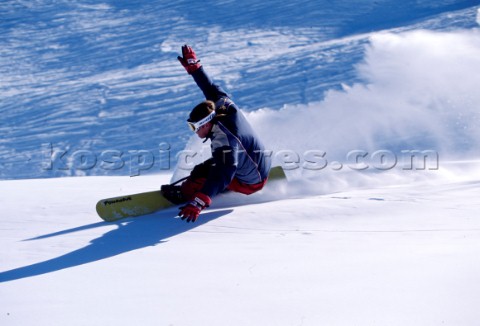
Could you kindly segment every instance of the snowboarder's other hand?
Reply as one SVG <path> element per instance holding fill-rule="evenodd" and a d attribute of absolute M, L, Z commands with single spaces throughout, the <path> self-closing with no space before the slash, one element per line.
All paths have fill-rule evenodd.
<path fill-rule="evenodd" d="M 186 45 L 182 46 L 182 56 L 178 56 L 177 58 L 179 61 L 189 74 L 191 74 L 195 71 L 199 69 L 201 67 L 200 60 L 198 60 L 194 51 L 190 46 Z"/>
<path fill-rule="evenodd" d="M 187 220 L 187 222 L 195 222 L 199 215 L 202 210 L 210 205 L 211 201 L 210 197 L 204 194 L 200 193 L 196 193 L 194 199 L 186 205 L 181 207 L 180 208 L 179 216 L 180 216 L 182 220 Z"/>

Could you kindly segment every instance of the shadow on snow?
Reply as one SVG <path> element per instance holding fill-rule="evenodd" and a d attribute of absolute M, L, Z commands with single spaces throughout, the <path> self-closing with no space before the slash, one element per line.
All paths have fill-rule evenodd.
<path fill-rule="evenodd" d="M 140 218 L 134 218 L 115 223 L 118 227 L 93 240 L 85 247 L 52 259 L 0 273 L 0 283 L 39 275 L 53 272 L 101 260 L 131 251 L 147 247 L 156 245 L 165 241 L 166 239 L 190 230 L 232 212 L 230 209 L 203 213 L 195 223 L 187 223 L 171 217 L 173 212 L 170 208 L 170 210 Z M 72 233 L 95 228 L 105 226 L 106 222 L 100 222 L 87 225 L 37 237 L 24 241 L 33 241 Z"/>

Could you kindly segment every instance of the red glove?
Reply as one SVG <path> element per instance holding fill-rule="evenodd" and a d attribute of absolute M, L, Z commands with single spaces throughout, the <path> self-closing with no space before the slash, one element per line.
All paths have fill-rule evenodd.
<path fill-rule="evenodd" d="M 197 219 L 201 211 L 205 208 L 210 206 L 211 202 L 210 197 L 204 194 L 198 192 L 195 195 L 194 199 L 186 205 L 181 207 L 180 208 L 179 216 L 183 220 L 187 219 L 187 222 L 195 222 Z"/>
<path fill-rule="evenodd" d="M 190 46 L 186 45 L 185 45 L 183 46 L 182 47 L 182 56 L 183 57 L 179 56 L 177 58 L 185 69 L 190 74 L 197 70 L 201 67 L 200 60 L 197 60 L 196 55 L 194 51 Z"/>

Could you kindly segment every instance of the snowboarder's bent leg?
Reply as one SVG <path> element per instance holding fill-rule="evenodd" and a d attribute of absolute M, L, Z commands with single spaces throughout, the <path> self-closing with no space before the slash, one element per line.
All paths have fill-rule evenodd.
<path fill-rule="evenodd" d="M 186 202 L 194 199 L 194 194 L 200 191 L 203 187 L 207 179 L 208 175 L 213 163 L 214 163 L 213 159 L 210 159 L 194 167 L 190 175 L 187 179 L 181 186 L 181 190 L 182 194 L 185 198 Z"/>

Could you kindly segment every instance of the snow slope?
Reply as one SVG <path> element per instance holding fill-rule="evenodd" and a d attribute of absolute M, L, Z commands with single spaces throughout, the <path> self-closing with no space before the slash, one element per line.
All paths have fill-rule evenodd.
<path fill-rule="evenodd" d="M 480 292 L 480 201 L 480 119 L 478 110 L 480 75 L 480 1 L 465 0 L 418 1 L 414 0 L 275 2 L 241 1 L 167 2 L 156 0 L 121 3 L 117 1 L 5 0 L 0 5 L 0 205 L 0 325 L 250 325 L 478 325 Z M 274 184 L 255 196 L 221 195 L 194 225 L 175 219 L 176 208 L 117 223 L 104 223 L 95 215 L 95 203 L 102 198 L 152 190 L 188 172 L 188 166 L 209 156 L 208 146 L 190 134 L 184 123 L 186 114 L 202 97 L 176 60 L 181 44 L 193 44 L 207 70 L 233 95 L 273 154 L 275 163 L 287 169 L 288 184 Z M 184 149 L 198 154 L 182 164 Z"/>
<path fill-rule="evenodd" d="M 479 218 L 480 173 L 471 174 L 469 178 L 445 178 L 407 185 L 352 190 L 338 193 L 261 203 L 259 196 L 249 204 L 231 208 L 226 197 L 219 199 L 197 224 L 187 224 L 173 218 L 176 209 L 114 224 L 101 223 L 92 210 L 96 199 L 106 194 L 155 189 L 158 183 L 167 181 L 168 176 L 128 178 L 120 177 L 69 178 L 3 182 L 0 251 L 2 271 L 0 275 L 0 323 L 4 325 L 130 325 L 137 322 L 146 325 L 475 325 L 480 316 L 477 303 L 480 299 L 480 223 Z"/>
<path fill-rule="evenodd" d="M 0 126 L 0 177 L 4 179 L 33 178 L 78 175 L 131 175 L 130 162 L 137 157 L 129 152 L 148 151 L 155 161 L 152 167 L 142 173 L 153 173 L 175 166 L 175 154 L 183 148 L 190 135 L 184 123 L 188 111 L 203 97 L 176 60 L 181 44 L 188 43 L 195 47 L 206 69 L 231 92 L 240 107 L 251 112 L 263 108 L 277 111 L 290 106 L 308 106 L 323 113 L 314 119 L 307 117 L 300 121 L 324 125 L 324 117 L 337 123 L 355 107 L 340 111 L 345 105 L 366 105 L 365 98 L 371 94 L 358 93 L 358 87 L 342 96 L 335 96 L 321 105 L 315 104 L 325 99 L 326 93 L 355 85 L 378 84 L 384 87 L 372 102 L 393 103 L 390 94 L 410 104 L 421 104 L 417 109 L 430 109 L 428 117 L 437 112 L 426 99 L 435 99 L 438 94 L 427 85 L 432 79 L 437 83 L 458 62 L 465 63 L 452 69 L 457 75 L 447 86 L 457 85 L 458 78 L 474 84 L 478 81 L 477 40 L 475 33 L 478 0 L 406 1 L 342 1 L 288 2 L 227 1 L 191 2 L 137 1 L 133 4 L 114 1 L 101 2 L 85 0 L 63 1 L 40 0 L 32 1 L 6 0 L 1 2 L 0 109 L 2 122 Z M 442 32 L 469 30 L 472 35 L 462 37 L 472 44 L 469 50 L 454 45 L 460 52 L 454 56 L 437 50 L 420 35 L 410 35 L 403 38 L 402 48 L 396 48 L 397 42 L 380 33 L 425 30 Z M 122 153 L 123 165 L 108 169 L 102 168 L 102 155 L 106 150 Z M 427 73 L 433 75 L 417 82 L 395 74 L 400 70 L 408 73 L 419 67 L 422 74 L 408 76 L 416 78 Z M 443 50 L 455 36 L 440 34 L 435 41 Z M 358 63 L 373 67 L 377 74 L 357 70 Z M 161 151 L 167 147 L 172 152 L 166 164 Z M 345 133 L 355 126 L 347 124 L 336 129 Z M 87 164 L 82 164 L 78 153 L 87 155 Z M 374 56 L 367 51 L 369 42 L 373 42 Z M 421 64 L 432 59 L 432 52 L 435 58 L 431 67 Z M 421 47 L 422 57 L 417 56 L 416 47 Z M 450 96 L 440 101 L 444 104 L 451 100 Z M 417 64 L 408 69 L 410 59 Z M 385 113 L 397 109 L 386 106 Z M 386 83 L 384 78 L 392 78 L 393 83 Z M 315 145 L 323 147 L 329 140 Z M 278 133 L 279 128 L 265 132 Z M 398 86 L 404 90 L 395 94 Z M 263 123 L 261 129 L 272 125 Z"/>

